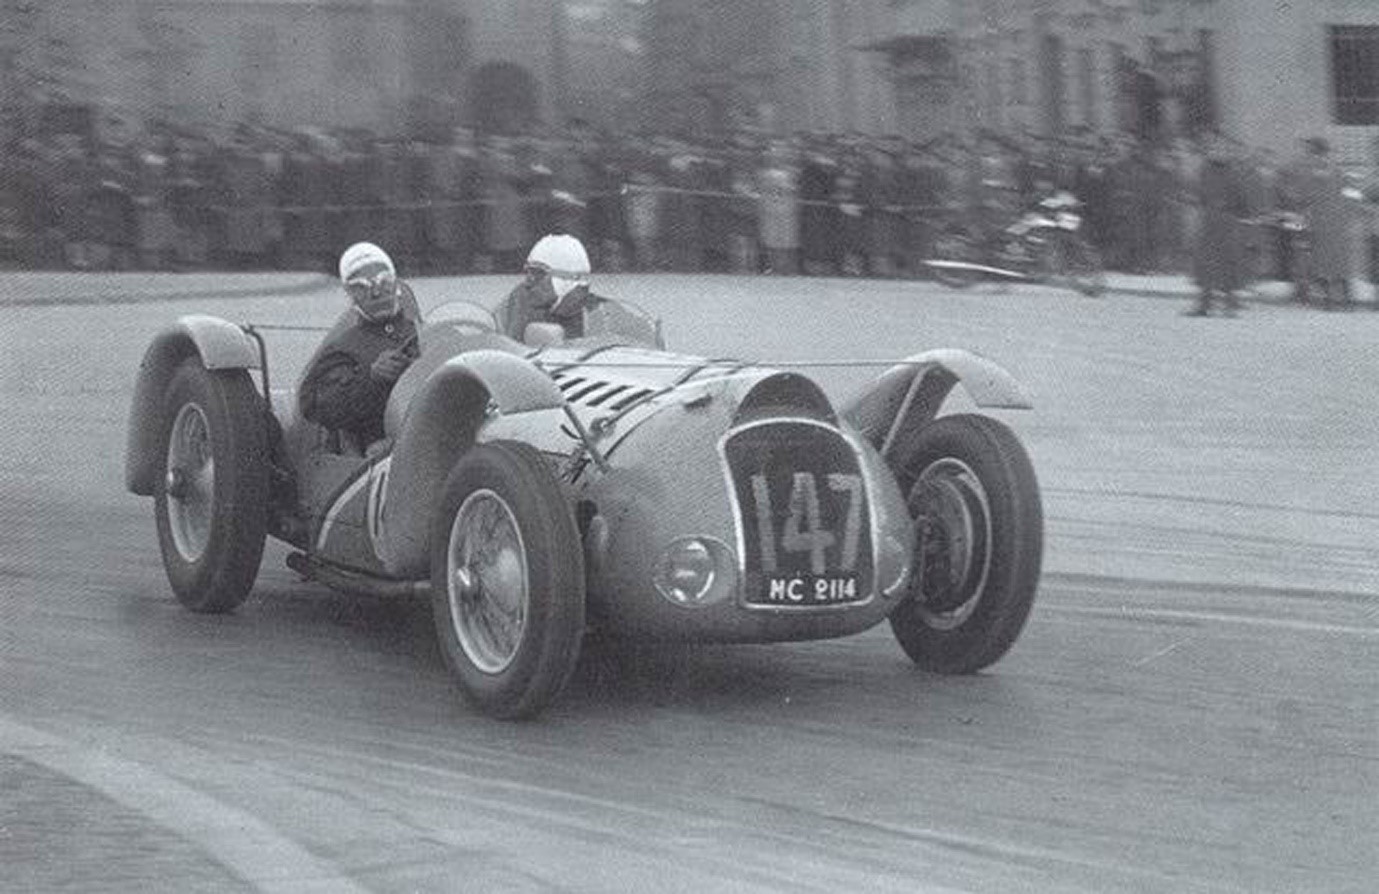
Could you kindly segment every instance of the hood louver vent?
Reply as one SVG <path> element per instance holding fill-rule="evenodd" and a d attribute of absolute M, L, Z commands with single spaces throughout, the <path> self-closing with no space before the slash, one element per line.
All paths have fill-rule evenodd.
<path fill-rule="evenodd" d="M 584 376 L 570 376 L 558 371 L 551 374 L 553 378 L 569 403 L 595 407 L 606 407 L 612 410 L 620 410 L 653 393 L 650 389 L 636 387 L 632 385 L 609 382 Z"/>

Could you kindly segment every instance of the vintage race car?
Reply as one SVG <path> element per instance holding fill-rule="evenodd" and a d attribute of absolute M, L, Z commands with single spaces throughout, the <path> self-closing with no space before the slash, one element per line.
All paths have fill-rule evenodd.
<path fill-rule="evenodd" d="M 987 359 L 959 350 L 934 350 L 888 365 L 872 384 L 840 409 L 799 370 L 682 355 L 664 349 L 659 323 L 625 303 L 606 301 L 588 315 L 585 337 L 567 342 L 537 323 L 523 343 L 504 336 L 492 311 L 460 301 L 428 312 L 420 329 L 420 357 L 397 382 L 386 409 L 384 441 L 361 446 L 298 416 L 293 392 L 270 388 L 264 330 L 208 316 L 183 316 L 153 339 L 139 371 L 130 419 L 126 477 L 131 492 L 152 497 L 164 567 L 176 597 L 193 612 L 231 612 L 250 594 L 269 534 L 295 547 L 287 563 L 304 576 L 345 592 L 430 598 L 443 653 L 465 697 L 489 715 L 532 717 L 555 700 L 575 666 L 586 632 L 659 640 L 734 642 L 798 641 L 851 635 L 887 620 L 904 651 L 920 666 L 942 673 L 972 673 L 997 661 L 1015 642 L 1032 607 L 1042 560 L 1042 508 L 1031 461 L 1008 425 L 984 414 L 938 414 L 949 392 L 960 384 L 977 407 L 1025 408 L 1029 403 L 1013 377 Z"/>

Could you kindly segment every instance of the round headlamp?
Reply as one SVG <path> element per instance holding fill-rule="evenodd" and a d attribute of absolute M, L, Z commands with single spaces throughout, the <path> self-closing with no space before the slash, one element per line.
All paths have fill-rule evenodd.
<path fill-rule="evenodd" d="M 714 585 L 719 576 L 721 548 L 712 541 L 690 537 L 673 541 L 662 554 L 655 567 L 653 582 L 662 596 L 675 604 L 688 607 L 706 604 L 716 592 Z"/>

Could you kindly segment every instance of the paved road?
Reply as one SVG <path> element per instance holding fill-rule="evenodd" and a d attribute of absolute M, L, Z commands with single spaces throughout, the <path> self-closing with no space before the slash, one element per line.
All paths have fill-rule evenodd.
<path fill-rule="evenodd" d="M 125 416 L 138 358 L 154 328 L 181 312 L 212 312 L 260 322 L 327 322 L 338 308 L 330 291 L 111 307 L 67 307 L 55 299 L 0 309 L 0 507 L 0 888 L 22 891 L 793 891 L 1372 892 L 1379 868 L 1379 428 L 1373 409 L 1379 315 L 1316 315 L 1264 305 L 1238 320 L 1185 320 L 1165 301 L 1119 297 L 1093 301 L 1041 290 L 947 292 L 905 283 L 626 277 L 602 284 L 665 315 L 673 343 L 688 350 L 776 359 L 891 358 L 938 344 L 974 348 L 1003 363 L 1030 387 L 1038 409 L 1006 416 L 1028 443 L 1043 485 L 1048 526 L 1047 573 L 1030 626 L 1010 656 L 980 677 L 947 679 L 914 672 L 884 629 L 833 643 L 588 655 L 568 696 L 543 722 L 514 726 L 475 717 L 452 692 L 423 607 L 352 600 L 298 582 L 270 549 L 255 596 L 232 618 L 194 617 L 176 608 L 161 574 L 148 503 L 120 492 Z M 496 301 L 504 280 L 421 281 L 424 305 L 451 295 Z M 311 334 L 276 334 L 275 369 L 297 366 L 313 344 Z M 838 396 L 860 385 L 867 373 L 848 369 L 822 377 Z"/>

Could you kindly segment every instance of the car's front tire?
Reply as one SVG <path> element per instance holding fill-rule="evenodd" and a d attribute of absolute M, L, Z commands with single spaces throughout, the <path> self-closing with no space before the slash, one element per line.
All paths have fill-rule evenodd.
<path fill-rule="evenodd" d="M 261 561 L 266 534 L 269 469 L 262 402 L 245 370 L 206 370 L 195 355 L 183 361 L 174 372 L 164 393 L 160 473 L 154 485 L 156 525 L 165 571 L 177 599 L 189 610 L 201 613 L 223 613 L 235 610 L 250 592 Z"/>
<path fill-rule="evenodd" d="M 916 526 L 915 567 L 908 596 L 890 615 L 891 628 L 904 651 L 919 667 L 945 674 L 973 673 L 999 660 L 1015 642 L 1031 610 L 1042 563 L 1042 506 L 1032 465 L 1014 433 L 1000 421 L 980 415 L 960 414 L 939 418 L 920 429 L 909 441 L 898 445 L 892 465 Z"/>
<path fill-rule="evenodd" d="M 585 588 L 582 548 L 575 521 L 555 477 L 534 449 L 521 443 L 500 441 L 473 446 L 457 463 L 446 481 L 431 530 L 431 563 L 433 614 L 443 654 L 467 699 L 486 714 L 505 719 L 526 719 L 540 713 L 556 699 L 576 666 L 585 626 Z"/>

